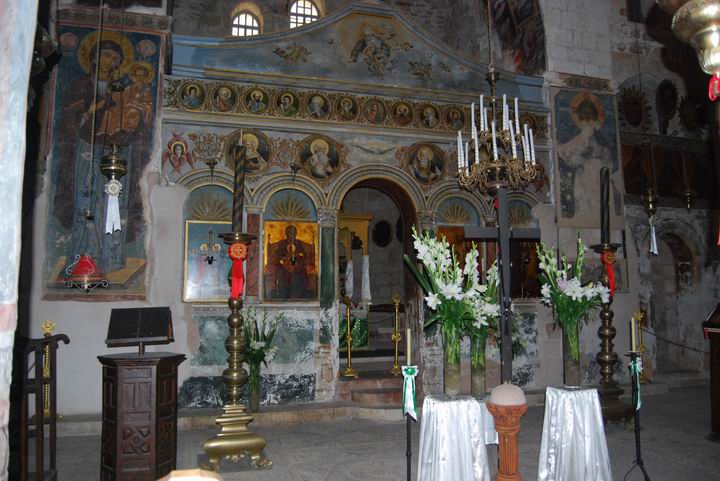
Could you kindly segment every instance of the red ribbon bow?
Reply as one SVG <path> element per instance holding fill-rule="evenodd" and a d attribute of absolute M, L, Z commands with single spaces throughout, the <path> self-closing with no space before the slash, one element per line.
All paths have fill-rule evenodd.
<path fill-rule="evenodd" d="M 615 254 L 611 251 L 604 251 L 601 256 L 601 261 L 605 267 L 607 274 L 608 282 L 608 286 L 610 291 L 610 295 L 611 299 L 614 298 L 614 295 L 616 287 L 616 283 L 614 274 L 614 270 L 613 266 L 615 262 Z"/>
<path fill-rule="evenodd" d="M 228 249 L 228 255 L 233 261 L 231 273 L 231 298 L 236 299 L 240 298 L 242 296 L 244 285 L 244 279 L 243 262 L 247 257 L 247 246 L 239 241 L 230 245 Z"/>
<path fill-rule="evenodd" d="M 711 78 L 709 82 L 708 91 L 708 96 L 711 101 L 715 101 L 718 97 L 718 93 L 720 93 L 720 77 L 718 74 L 714 74 Z"/>

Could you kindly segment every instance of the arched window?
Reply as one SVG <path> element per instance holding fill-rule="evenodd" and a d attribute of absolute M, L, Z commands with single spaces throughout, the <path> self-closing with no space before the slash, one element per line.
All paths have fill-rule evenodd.
<path fill-rule="evenodd" d="M 290 7 L 290 28 L 294 28 L 300 26 L 314 22 L 320 18 L 320 13 L 315 3 L 310 0 L 299 0 L 292 3 Z"/>
<path fill-rule="evenodd" d="M 233 16 L 232 27 L 232 35 L 242 37 L 247 36 L 258 35 L 260 32 L 260 24 L 258 19 L 254 14 L 249 11 L 242 11 Z"/>

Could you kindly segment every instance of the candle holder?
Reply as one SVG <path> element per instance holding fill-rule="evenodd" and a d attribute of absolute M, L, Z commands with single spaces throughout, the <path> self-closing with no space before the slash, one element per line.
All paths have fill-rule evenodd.
<path fill-rule="evenodd" d="M 358 378 L 357 372 L 353 369 L 352 364 L 352 343 L 353 341 L 351 329 L 351 300 L 348 296 L 343 301 L 346 306 L 346 335 L 347 357 L 347 364 L 346 368 L 342 371 L 342 376 L 349 377 Z"/>
<path fill-rule="evenodd" d="M 395 311 L 394 321 L 394 330 L 391 337 L 391 340 L 394 344 L 394 359 L 393 366 L 389 372 L 395 376 L 399 376 L 401 373 L 401 369 L 399 363 L 399 344 L 402 339 L 401 333 L 399 331 L 399 314 L 400 298 L 396 293 L 392 299 Z"/>
<path fill-rule="evenodd" d="M 599 315 L 601 324 L 597 332 L 600 339 L 600 350 L 595 357 L 600 369 L 600 387 L 598 391 L 600 396 L 603 416 L 606 420 L 617 421 L 625 419 L 629 420 L 632 416 L 632 410 L 631 406 L 620 401 L 619 396 L 625 391 L 619 388 L 619 384 L 614 378 L 614 370 L 620 358 L 614 351 L 613 341 L 617 333 L 616 329 L 612 324 L 614 314 L 611 308 L 614 296 L 610 295 L 608 302 L 603 304 Z M 616 252 L 621 245 L 607 242 L 591 246 L 596 253 L 600 254 L 602 263 L 607 268 L 602 280 L 604 285 L 609 287 L 610 281 L 608 272 L 612 272 L 616 259 Z"/>

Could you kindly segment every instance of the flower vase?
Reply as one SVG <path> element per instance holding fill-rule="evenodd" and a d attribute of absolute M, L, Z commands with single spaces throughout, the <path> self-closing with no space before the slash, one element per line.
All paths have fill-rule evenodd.
<path fill-rule="evenodd" d="M 461 375 L 460 362 L 450 362 L 445 358 L 444 365 L 444 395 L 450 397 L 459 396 L 461 391 Z"/>
<path fill-rule="evenodd" d="M 573 355 L 567 329 L 563 327 L 563 381 L 565 386 L 580 386 L 582 383 L 582 375 L 579 357 L 576 359 Z M 575 333 L 575 338 L 579 340 L 579 322 L 574 325 Z"/>
<path fill-rule="evenodd" d="M 485 365 L 476 367 L 471 365 L 471 393 L 473 397 L 482 399 L 485 398 L 486 392 L 486 388 Z"/>
<path fill-rule="evenodd" d="M 257 390 L 251 390 L 250 393 L 248 407 L 249 411 L 253 413 L 258 412 L 260 407 L 260 401 L 261 395 L 259 387 Z"/>
<path fill-rule="evenodd" d="M 478 336 L 476 337 L 471 337 L 471 357 L 470 361 L 471 371 L 471 394 L 473 397 L 482 399 L 485 398 L 486 392 L 486 375 L 485 366 L 486 358 L 485 354 L 486 336 Z"/>

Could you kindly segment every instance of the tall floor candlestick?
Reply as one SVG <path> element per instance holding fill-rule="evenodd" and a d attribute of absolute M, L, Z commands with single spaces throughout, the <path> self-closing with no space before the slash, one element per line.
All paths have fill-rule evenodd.
<path fill-rule="evenodd" d="M 601 243 L 606 244 L 610 242 L 610 203 L 609 188 L 610 184 L 609 175 L 609 170 L 606 166 L 601 169 Z"/>
<path fill-rule="evenodd" d="M 228 301 L 230 312 L 228 317 L 229 335 L 225 342 L 228 355 L 228 366 L 222 374 L 228 397 L 221 416 L 215 419 L 221 431 L 205 442 L 203 448 L 210 464 L 202 467 L 213 470 L 218 470 L 222 457 L 235 460 L 248 455 L 254 467 L 270 467 L 273 463 L 267 458 L 262 456 L 262 452 L 267 442 L 260 436 L 248 430 L 247 425 L 254 420 L 247 412 L 241 400 L 243 388 L 248 378 L 248 372 L 242 367 L 246 340 L 243 335 L 242 298 L 244 279 L 242 264 L 247 256 L 248 247 L 256 237 L 242 232 L 242 223 L 244 196 L 245 166 L 245 150 L 243 146 L 235 161 L 235 181 L 233 197 L 232 232 L 219 235 L 229 247 L 228 253 L 233 260 L 231 294 Z"/>

